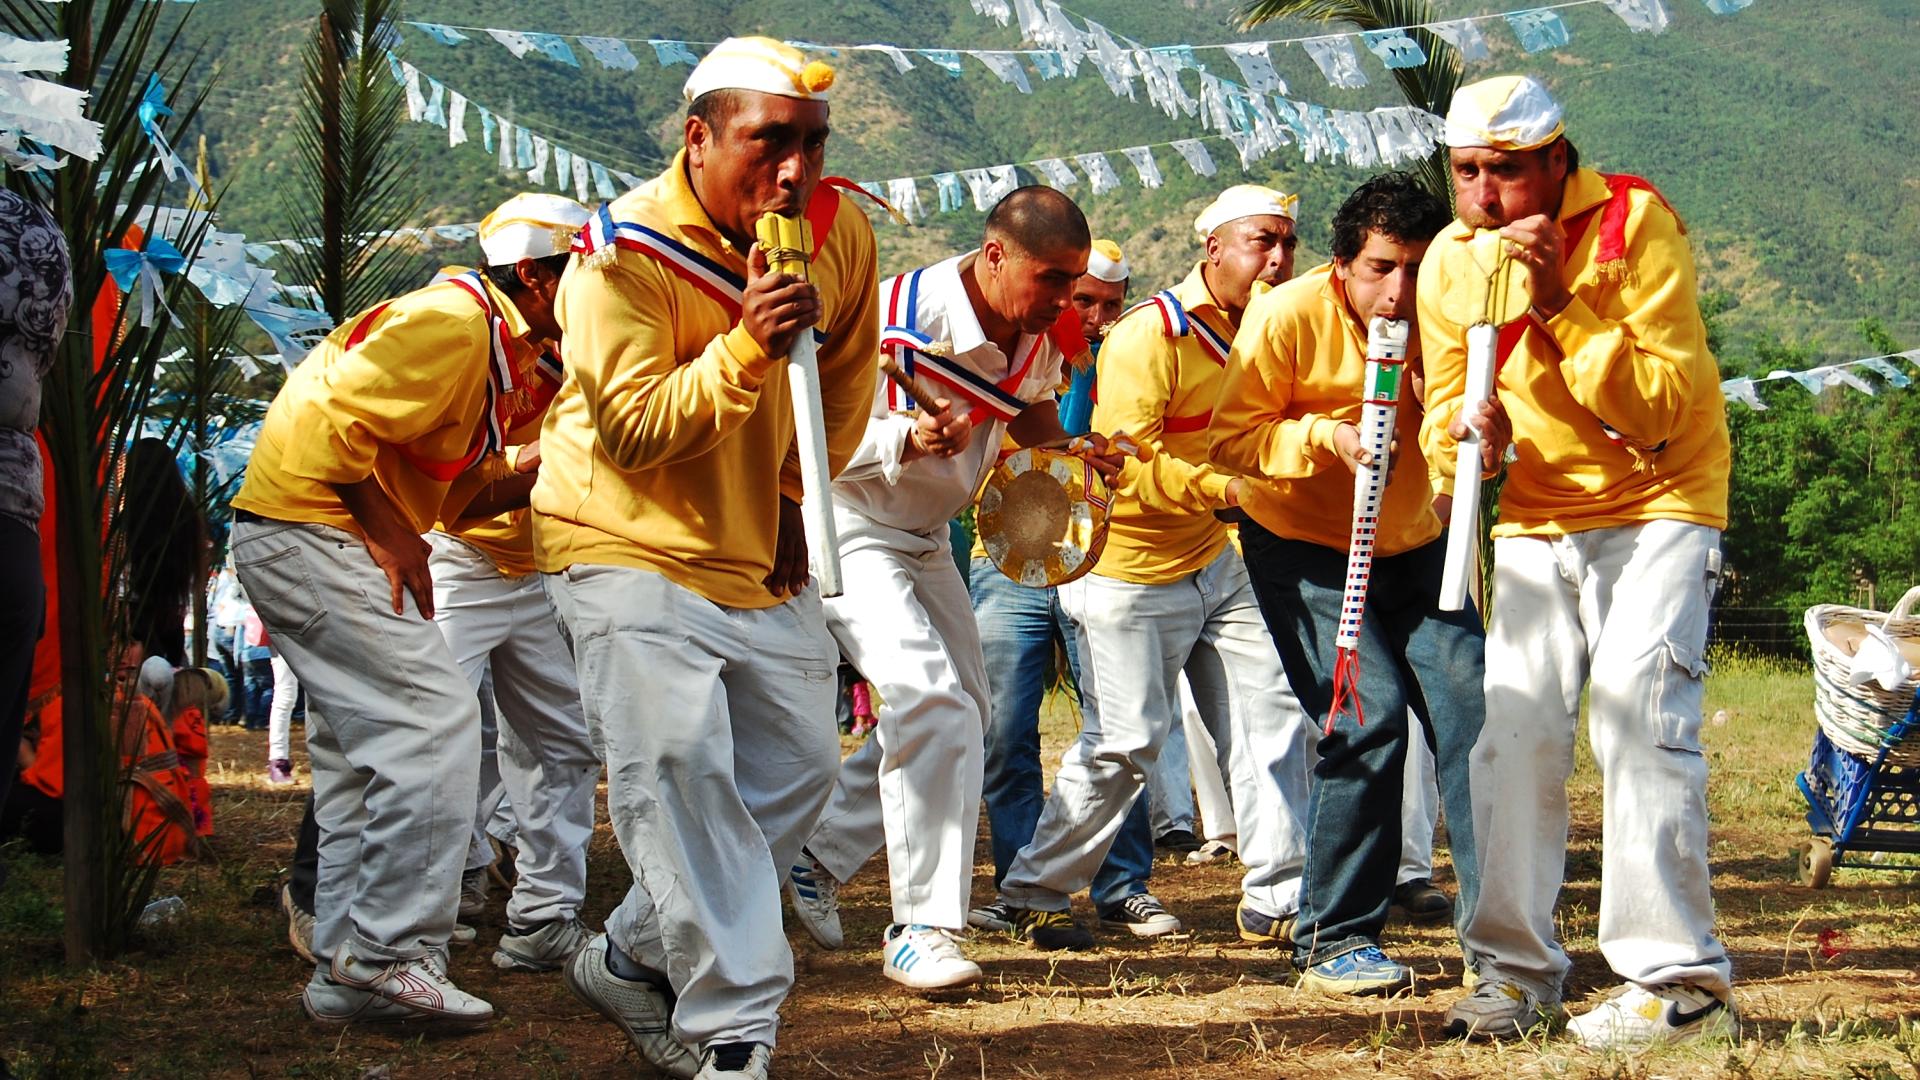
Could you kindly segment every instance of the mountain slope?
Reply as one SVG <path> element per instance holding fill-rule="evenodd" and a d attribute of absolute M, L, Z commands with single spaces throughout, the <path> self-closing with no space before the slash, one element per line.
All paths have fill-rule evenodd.
<path fill-rule="evenodd" d="M 1590 164 L 1646 176 L 1660 186 L 1690 225 L 1705 288 L 1732 294 L 1723 326 L 1735 341 L 1771 333 L 1853 355 L 1857 320 L 1877 315 L 1902 339 L 1920 338 L 1920 265 L 1910 251 L 1920 231 L 1912 116 L 1919 102 L 1905 64 L 1920 18 L 1910 0 L 1866 0 L 1818 5 L 1762 0 L 1736 17 L 1714 17 L 1696 0 L 1668 0 L 1674 27 L 1664 36 L 1633 35 L 1599 4 L 1562 10 L 1574 40 L 1558 52 L 1524 55 L 1502 25 L 1485 27 L 1496 55 L 1468 75 L 1526 70 L 1544 77 L 1567 104 L 1572 133 Z M 830 170 L 867 181 L 1164 141 L 1200 133 L 1192 120 L 1170 120 L 1146 103 L 1115 99 L 1090 70 L 1018 94 L 969 57 L 958 80 L 926 62 L 903 74 L 875 53 L 840 56 Z M 637 41 L 638 72 L 604 71 L 580 49 L 579 71 L 536 55 L 519 60 L 484 35 L 450 48 L 408 28 L 402 53 L 426 74 L 575 151 L 644 176 L 669 159 L 678 143 L 685 67 L 661 68 Z M 963 0 L 857 0 L 790 6 L 662 0 L 639 6 L 605 0 L 421 0 L 407 17 L 462 25 L 708 41 L 739 31 L 831 42 L 887 41 L 910 47 L 1016 47 L 1018 34 L 972 12 Z M 311 5 L 283 0 L 203 0 L 189 8 L 190 38 L 204 43 L 220 87 L 205 124 L 216 175 L 234 182 L 222 217 L 257 240 L 278 235 L 280 174 L 292 157 L 288 121 L 297 102 L 298 48 Z M 1220 175 L 1200 180 L 1168 149 L 1156 153 L 1166 187 L 1143 191 L 1116 153 L 1123 190 L 1093 198 L 1084 180 L 1073 190 L 1101 234 L 1121 239 L 1138 269 L 1136 291 L 1173 281 L 1195 256 L 1191 216 L 1218 187 L 1247 178 L 1302 192 L 1305 259 L 1324 250 L 1329 212 L 1363 174 L 1346 166 L 1306 163 L 1287 147 L 1243 175 L 1229 145 L 1210 142 Z M 470 145 L 450 149 L 441 129 L 411 125 L 404 140 L 430 196 L 424 223 L 472 221 L 527 180 L 502 176 L 479 146 L 479 122 L 469 114 Z M 1270 24 L 1249 35 L 1231 29 L 1232 6 L 1212 0 L 1167 4 L 1090 0 L 1072 10 L 1147 44 L 1277 38 L 1318 32 L 1313 25 Z M 883 274 L 968 246 L 981 218 L 969 207 L 909 231 L 880 224 Z M 1370 56 L 1362 61 L 1373 85 L 1357 91 L 1329 88 L 1298 46 L 1278 46 L 1272 52 L 1296 99 L 1349 109 L 1398 103 L 1391 81 Z M 1447 2 L 1448 17 L 1506 9 L 1498 4 Z M 1219 75 L 1238 78 L 1224 54 L 1202 51 L 1199 58 Z M 921 183 L 922 200 L 936 206 L 932 183 Z"/>

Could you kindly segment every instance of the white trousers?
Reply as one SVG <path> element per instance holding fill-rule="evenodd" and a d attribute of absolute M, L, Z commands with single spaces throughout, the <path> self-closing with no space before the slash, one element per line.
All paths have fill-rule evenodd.
<path fill-rule="evenodd" d="M 825 602 L 827 625 L 842 653 L 874 687 L 880 700 L 875 734 L 843 763 L 826 808 L 806 847 L 838 881 L 847 881 L 884 844 L 887 851 L 894 922 L 962 930 L 966 925 L 982 790 L 985 730 L 989 712 L 988 677 L 970 596 L 953 559 L 945 526 L 930 536 L 894 529 L 845 511 L 839 516 L 844 595 Z"/>
<path fill-rule="evenodd" d="M 1397 885 L 1432 877 L 1434 840 L 1438 817 L 1437 777 L 1434 754 L 1424 735 L 1424 725 L 1410 717 L 1408 747 L 1405 763 L 1401 809 L 1402 823 L 1402 855 L 1395 881 Z"/>
<path fill-rule="evenodd" d="M 1192 689 L 1183 672 L 1179 679 L 1179 688 L 1182 728 L 1188 749 L 1190 777 L 1205 839 L 1220 842 L 1237 849 L 1238 839 L 1231 792 L 1222 775 L 1219 751 L 1194 700 Z M 1237 755 L 1228 766 L 1243 771 L 1251 767 L 1246 755 Z M 1250 776 L 1236 776 L 1233 786 L 1235 790 L 1247 790 L 1254 780 Z"/>
<path fill-rule="evenodd" d="M 489 672 L 496 712 L 496 764 L 499 781 L 517 824 L 516 880 L 507 908 L 508 922 L 521 929 L 577 915 L 585 898 L 587 850 L 594 826 L 595 790 L 602 768 L 588 735 L 573 663 L 538 575 L 505 576 L 485 554 L 453 537 L 435 532 L 429 538 L 437 623 L 477 699 Z"/>
<path fill-rule="evenodd" d="M 1705 526 L 1663 520 L 1551 538 L 1500 538 L 1495 543 L 1493 608 L 1487 646 L 1487 720 L 1470 760 L 1481 883 L 1478 902 L 1462 932 L 1468 951 L 1480 957 L 1481 977 L 1517 982 L 1543 997 L 1558 998 L 1570 962 L 1555 939 L 1553 911 L 1563 881 L 1569 817 L 1566 784 L 1574 765 L 1574 741 L 1583 689 L 1590 687 L 1588 734 L 1603 782 L 1602 883 L 1598 935 L 1601 952 L 1618 976 L 1645 986 L 1680 981 L 1724 994 L 1732 980 L 1729 958 L 1714 934 L 1708 855 L 1707 765 L 1700 744 L 1705 645 L 1711 599 L 1719 578 L 1719 531 Z"/>
<path fill-rule="evenodd" d="M 272 652 L 270 662 L 273 679 L 272 699 L 269 712 L 268 739 L 268 762 L 290 759 L 291 723 L 300 690 L 300 682 L 284 656 L 276 649 Z"/>
<path fill-rule="evenodd" d="M 459 885 L 476 796 L 479 719 L 478 703 L 439 631 L 406 596 L 402 615 L 392 612 L 390 585 L 357 535 L 328 526 L 242 521 L 232 531 L 236 572 L 264 625 L 308 692 L 306 731 L 319 836 L 313 949 L 320 957 L 332 956 L 344 941 L 358 957 L 411 960 L 445 947 L 454 925 Z"/>
<path fill-rule="evenodd" d="M 649 570 L 578 564 L 545 580 L 574 654 L 590 733 L 607 766 L 610 817 L 634 883 L 606 924 L 610 939 L 627 955 L 666 974 L 677 997 L 673 1034 L 689 1046 L 775 1040 L 779 1007 L 793 984 L 793 958 L 782 927 L 781 883 L 821 811 L 840 761 L 833 706 L 837 657 L 815 590 L 766 609 L 725 609 Z"/>
<path fill-rule="evenodd" d="M 1062 761 L 1033 840 L 1021 850 L 1002 881 L 1001 893 L 1018 907 L 1067 911 L 1070 896 L 1091 883 L 1179 711 L 1176 678 L 1184 670 L 1229 782 L 1247 779 L 1232 797 L 1247 904 L 1279 918 L 1297 911 L 1305 847 L 1304 829 L 1311 755 L 1309 724 L 1294 697 L 1252 592 L 1242 557 L 1229 546 L 1210 565 L 1178 582 L 1148 586 L 1090 575 L 1060 587 L 1060 604 L 1075 626 L 1082 665 L 1083 725 Z M 1233 769 L 1234 755 L 1245 755 L 1249 768 Z"/>

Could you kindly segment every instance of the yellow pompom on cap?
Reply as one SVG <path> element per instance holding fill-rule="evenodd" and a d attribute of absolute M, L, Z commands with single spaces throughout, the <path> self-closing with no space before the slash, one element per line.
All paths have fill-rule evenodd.
<path fill-rule="evenodd" d="M 802 70 L 799 81 L 803 89 L 812 94 L 824 93 L 833 86 L 836 76 L 835 69 L 822 61 L 812 61 Z"/>

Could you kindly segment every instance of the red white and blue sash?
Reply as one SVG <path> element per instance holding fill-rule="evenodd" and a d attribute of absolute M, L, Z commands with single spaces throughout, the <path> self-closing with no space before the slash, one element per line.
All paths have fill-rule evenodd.
<path fill-rule="evenodd" d="M 615 248 L 646 254 L 711 298 L 725 310 L 730 320 L 738 321 L 746 280 L 722 264 L 660 231 L 636 222 L 615 222 L 608 204 L 602 204 L 584 228 L 575 237 L 570 251 L 585 260 Z"/>
<path fill-rule="evenodd" d="M 490 352 L 482 423 L 469 450 L 459 458 L 444 460 L 430 459 L 398 444 L 394 448 L 401 458 L 435 480 L 446 482 L 453 480 L 487 454 L 504 449 L 506 433 L 514 424 L 515 406 L 527 396 L 514 394 L 518 388 L 507 344 L 506 322 L 495 306 L 478 270 L 469 270 L 456 275 L 443 276 L 434 282 L 454 285 L 475 301 L 486 314 Z M 384 303 L 363 314 L 342 347 L 350 351 L 365 340 L 390 303 Z"/>
<path fill-rule="evenodd" d="M 1122 312 L 1122 319 L 1136 311 L 1152 308 L 1158 313 L 1164 331 L 1169 338 L 1191 337 L 1206 357 L 1217 365 L 1224 368 L 1231 345 L 1230 340 L 1196 315 L 1189 314 L 1171 290 L 1164 290 Z M 1162 431 L 1170 435 L 1205 430 L 1210 424 L 1213 412 L 1209 410 L 1189 416 L 1167 416 L 1162 419 Z"/>
<path fill-rule="evenodd" d="M 977 424 L 983 415 L 1006 424 L 1011 421 L 1030 404 L 1016 393 L 1046 340 L 1044 335 L 1035 335 L 1022 362 L 999 383 L 971 369 L 955 357 L 938 356 L 927 351 L 933 341 L 916 329 L 919 282 L 923 268 L 895 278 L 889 291 L 888 324 L 882 331 L 880 345 L 883 350 L 891 350 L 907 375 L 926 375 L 949 388 L 976 407 L 970 413 Z M 895 409 L 912 408 L 913 400 L 892 383 L 888 383 L 889 407 Z"/>

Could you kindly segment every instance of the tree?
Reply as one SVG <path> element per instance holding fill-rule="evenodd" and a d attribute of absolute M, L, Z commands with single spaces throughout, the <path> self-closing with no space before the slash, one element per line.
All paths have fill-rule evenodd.
<path fill-rule="evenodd" d="M 52 174 L 8 172 L 9 188 L 46 206 L 63 230 L 71 261 L 75 309 L 43 387 L 41 425 L 56 491 L 51 511 L 57 532 L 62 718 L 64 737 L 65 949 L 68 962 L 79 966 L 122 952 L 151 890 L 154 868 L 142 857 L 144 844 L 126 825 L 115 679 L 129 636 L 128 599 L 143 583 L 126 581 L 127 545 L 108 542 L 109 523 L 122 535 L 122 510 L 137 502 L 116 483 L 149 405 L 166 330 L 164 318 L 147 326 L 110 285 L 106 253 L 153 232 L 166 172 L 154 166 L 155 152 L 145 125 L 159 120 L 140 106 L 152 75 L 176 87 L 196 66 L 178 47 L 184 18 L 176 7 L 135 0 L 0 0 L 0 28 L 17 37 L 71 43 L 63 84 L 90 91 L 88 113 L 103 125 L 102 151 L 96 161 L 71 160 Z M 182 126 L 191 121 L 208 91 L 164 100 Z M 170 301 L 190 287 L 180 275 L 161 280 Z M 171 238 L 183 252 L 198 248 L 192 229 Z M 180 19 L 163 31 L 163 17 Z"/>
<path fill-rule="evenodd" d="M 1439 19 L 1428 0 L 1250 0 L 1239 14 L 1240 25 L 1245 29 L 1282 17 L 1328 22 L 1344 21 L 1363 31 L 1406 27 L 1408 35 L 1420 44 L 1427 57 L 1426 63 L 1413 67 L 1393 69 L 1392 74 L 1409 104 L 1443 117 L 1461 81 L 1462 62 L 1450 43 L 1421 26 Z M 1452 186 L 1443 147 L 1413 169 L 1425 186 L 1436 195 L 1451 202 Z"/>

